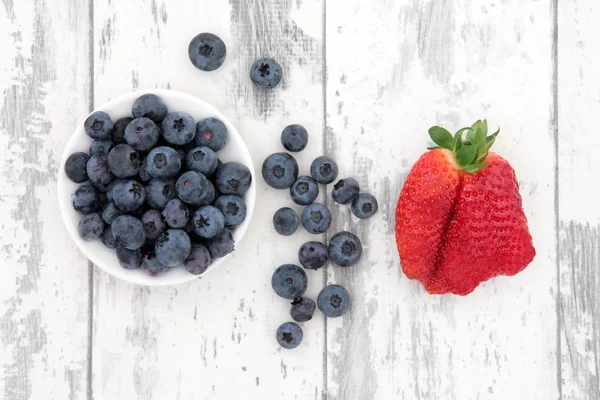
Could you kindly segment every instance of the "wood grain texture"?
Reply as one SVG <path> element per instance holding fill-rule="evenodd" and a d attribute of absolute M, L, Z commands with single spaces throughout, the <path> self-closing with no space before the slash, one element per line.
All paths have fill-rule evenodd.
<path fill-rule="evenodd" d="M 335 221 L 332 233 L 346 228 L 361 237 L 365 249 L 361 263 L 353 268 L 330 268 L 329 281 L 347 286 L 354 300 L 350 316 L 327 322 L 328 342 L 328 399 L 426 399 L 557 398 L 556 319 L 555 306 L 556 280 L 556 233 L 553 206 L 555 169 L 552 123 L 553 112 L 552 51 L 553 14 L 550 1 L 459 1 L 419 1 L 373 2 L 327 1 L 326 26 L 327 69 L 327 151 L 339 161 L 341 176 L 356 176 L 363 189 L 379 198 L 381 212 L 366 222 L 352 217 L 349 208 L 330 203 Z M 400 272 L 394 241 L 394 206 L 405 175 L 428 144 L 427 129 L 437 123 L 455 130 L 482 117 L 503 128 L 494 150 L 509 160 L 518 173 L 524 205 L 538 254 L 534 262 L 519 276 L 498 278 L 484 284 L 468 297 L 427 295 L 419 283 L 407 280 Z"/>
<path fill-rule="evenodd" d="M 10 400 L 49 398 L 72 399 L 86 399 L 88 310 L 88 263 L 69 238 L 57 212 L 56 177 L 63 146 L 77 123 L 87 114 L 89 105 L 88 8 L 86 3 L 63 1 L 23 1 L 3 0 L 0 6 L 0 116 L 0 216 L 1 224 L 0 235 L 2 276 L 0 280 L 0 398 Z"/>
<path fill-rule="evenodd" d="M 563 399 L 600 399 L 600 280 L 600 233 L 600 213 L 597 202 L 597 179 L 600 168 L 600 161 L 595 154 L 600 147 L 600 137 L 596 134 L 595 117 L 600 109 L 600 80 L 596 72 L 600 67 L 600 59 L 597 55 L 600 48 L 599 41 L 592 39 L 600 34 L 600 3 L 588 0 L 579 0 L 571 3 L 559 2 L 558 15 L 558 83 L 559 171 L 558 214 L 560 218 L 560 252 L 559 275 L 560 299 L 557 310 L 560 321 L 560 388 Z"/>
<path fill-rule="evenodd" d="M 277 298 L 270 287 L 270 275 L 279 264 L 297 261 L 297 248 L 310 237 L 304 233 L 287 239 L 277 236 L 270 223 L 276 208 L 291 204 L 289 193 L 267 189 L 261 177 L 258 182 L 257 207 L 245 240 L 237 246 L 236 253 L 228 263 L 197 281 L 171 288 L 141 288 L 120 282 L 96 269 L 94 277 L 93 393 L 95 399 L 137 398 L 152 399 L 179 398 L 183 399 L 290 398 L 317 398 L 321 396 L 323 379 L 322 357 L 325 340 L 323 320 L 318 319 L 305 325 L 303 346 L 291 352 L 280 349 L 274 337 L 277 326 L 289 319 L 289 302 Z M 287 124 L 302 123 L 311 134 L 308 150 L 298 157 L 303 173 L 307 173 L 312 156 L 321 152 L 322 137 L 321 21 L 312 16 L 321 12 L 321 2 L 262 1 L 219 3 L 207 1 L 138 1 L 95 1 L 95 103 L 99 104 L 130 89 L 155 87 L 176 89 L 196 95 L 217 107 L 229 117 L 245 139 L 254 158 L 256 176 L 260 178 L 260 164 L 269 153 L 282 150 L 278 135 Z M 228 47 L 228 58 L 219 70 L 209 73 L 196 70 L 189 61 L 186 50 L 192 37 L 206 31 L 219 35 Z M 285 70 L 281 87 L 269 92 L 261 92 L 253 87 L 248 76 L 250 65 L 258 58 L 269 55 L 277 58 Z M 322 282 L 322 274 L 318 272 L 309 287 L 309 293 L 314 299 Z M 126 16 L 136 14 L 135 24 Z"/>

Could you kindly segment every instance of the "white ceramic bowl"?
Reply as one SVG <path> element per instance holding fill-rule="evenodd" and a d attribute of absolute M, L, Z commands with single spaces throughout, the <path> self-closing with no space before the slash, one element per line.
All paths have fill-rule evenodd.
<path fill-rule="evenodd" d="M 88 153 L 92 140 L 85 133 L 82 122 L 76 129 L 66 146 L 61 162 L 58 175 L 58 193 L 60 210 L 67 230 L 73 240 L 90 261 L 108 273 L 120 279 L 137 284 L 152 286 L 164 286 L 182 283 L 197 278 L 180 266 L 171 269 L 165 275 L 158 277 L 151 277 L 144 273 L 141 269 L 129 270 L 122 268 L 119 264 L 115 251 L 107 248 L 98 240 L 88 242 L 81 239 L 78 234 L 78 224 L 83 215 L 76 212 L 72 206 L 71 195 L 79 185 L 70 181 L 63 170 L 67 158 L 73 153 L 79 151 Z M 97 108 L 96 111 L 104 111 L 115 121 L 121 117 L 131 116 L 131 110 L 134 100 L 141 95 L 147 93 L 153 93 L 161 97 L 168 106 L 169 111 L 183 111 L 191 115 L 195 121 L 209 117 L 215 117 L 221 120 L 227 126 L 229 133 L 228 142 L 224 149 L 217 153 L 222 162 L 236 161 L 246 165 L 252 173 L 252 185 L 244 197 L 247 208 L 247 215 L 245 221 L 233 230 L 233 236 L 237 247 L 243 238 L 251 219 L 255 203 L 256 189 L 254 170 L 250 154 L 242 138 L 236 129 L 226 117 L 213 107 L 205 102 L 191 95 L 171 90 L 147 90 L 127 93 L 108 102 Z M 227 257 L 213 260 L 212 264 L 204 274 L 222 264 Z"/>

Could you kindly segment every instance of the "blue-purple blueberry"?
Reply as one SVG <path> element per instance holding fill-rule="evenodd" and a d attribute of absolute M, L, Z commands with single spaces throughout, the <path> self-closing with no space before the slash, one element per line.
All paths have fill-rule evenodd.
<path fill-rule="evenodd" d="M 86 165 L 89 159 L 90 158 L 88 154 L 81 152 L 77 152 L 70 155 L 67 159 L 65 163 L 64 169 L 65 173 L 69 179 L 75 183 L 82 183 L 88 180 L 88 176 L 86 170 Z"/>
<path fill-rule="evenodd" d="M 107 113 L 100 111 L 96 111 L 89 115 L 84 122 L 84 128 L 87 135 L 91 138 L 95 140 L 107 140 L 111 138 L 111 133 L 113 129 L 114 124 L 110 117 Z"/>

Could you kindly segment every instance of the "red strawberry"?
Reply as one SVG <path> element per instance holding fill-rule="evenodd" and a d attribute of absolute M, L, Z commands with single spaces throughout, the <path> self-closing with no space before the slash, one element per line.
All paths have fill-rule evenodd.
<path fill-rule="evenodd" d="M 413 167 L 402 188 L 396 211 L 396 239 L 403 271 L 409 279 L 418 279 L 430 294 L 450 293 L 465 295 L 473 291 L 478 284 L 498 275 L 513 275 L 521 271 L 533 260 L 535 253 L 518 189 L 518 185 L 514 171 L 506 160 L 489 151 L 498 133 L 487 136 L 487 121 L 477 121 L 472 127 L 460 129 L 453 137 L 445 128 L 433 127 L 428 131 L 432 139 L 438 146 L 425 153 Z M 461 140 L 463 131 L 468 131 L 466 141 Z"/>

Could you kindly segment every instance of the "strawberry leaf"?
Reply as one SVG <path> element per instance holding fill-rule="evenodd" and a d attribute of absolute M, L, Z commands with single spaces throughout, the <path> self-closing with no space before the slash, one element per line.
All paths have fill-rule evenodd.
<path fill-rule="evenodd" d="M 447 150 L 452 150 L 453 144 L 453 138 L 450 132 L 444 128 L 438 126 L 434 126 L 429 129 L 429 134 L 433 142 L 442 148 L 449 149 Z"/>
<path fill-rule="evenodd" d="M 455 136 L 454 138 L 453 151 L 454 152 L 456 153 L 462 146 L 463 142 L 462 143 L 461 131 L 458 131 Z"/>
<path fill-rule="evenodd" d="M 479 171 L 483 169 L 489 165 L 489 163 L 485 163 L 481 164 L 476 164 L 470 165 L 463 167 L 463 171 L 464 170 L 472 174 L 474 174 Z"/>
<path fill-rule="evenodd" d="M 473 162 L 476 156 L 477 152 L 477 146 L 473 144 L 469 144 L 467 145 L 463 145 L 456 153 L 456 159 L 460 166 L 464 169 L 465 166 L 467 166 Z"/>

